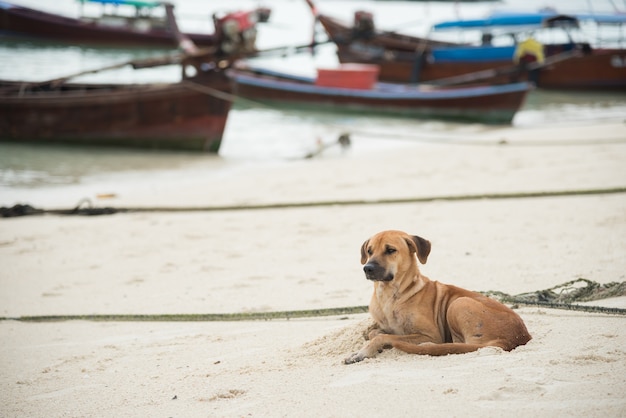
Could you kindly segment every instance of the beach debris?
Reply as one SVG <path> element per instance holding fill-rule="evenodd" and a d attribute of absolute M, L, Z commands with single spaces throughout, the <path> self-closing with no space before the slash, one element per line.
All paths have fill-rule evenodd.
<path fill-rule="evenodd" d="M 4 207 L 4 206 L 0 208 L 0 214 L 2 218 L 25 216 L 29 215 L 42 214 L 44 210 L 34 208 L 30 205 L 26 204 L 17 204 L 11 207 Z"/>
<path fill-rule="evenodd" d="M 108 199 L 117 198 L 117 194 L 115 193 L 101 193 L 96 195 L 97 199 Z"/>
<path fill-rule="evenodd" d="M 52 214 L 63 215 L 78 215 L 89 216 L 106 215 L 115 214 L 121 210 L 111 207 L 94 207 L 90 199 L 88 198 L 82 198 L 74 208 L 70 209 L 47 210 L 36 208 L 28 204 L 17 204 L 11 207 L 0 207 L 0 216 L 4 218 L 12 217 L 16 217 L 32 215 Z"/>
<path fill-rule="evenodd" d="M 339 145 L 343 152 L 344 151 L 351 147 L 351 141 L 350 134 L 346 132 L 341 134 L 336 142 L 328 143 L 324 143 L 319 137 L 316 142 L 317 147 L 316 150 L 309 153 L 303 158 L 309 159 L 321 154 L 326 150 L 335 146 Z"/>

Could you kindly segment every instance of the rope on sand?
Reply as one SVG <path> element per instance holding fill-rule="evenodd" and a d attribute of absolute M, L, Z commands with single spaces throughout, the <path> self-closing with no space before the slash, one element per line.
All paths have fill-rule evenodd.
<path fill-rule="evenodd" d="M 249 205 L 223 205 L 188 207 L 131 207 L 123 208 L 108 207 L 100 208 L 91 206 L 89 199 L 84 199 L 73 209 L 40 209 L 34 208 L 29 205 L 16 205 L 11 208 L 2 207 L 0 211 L 0 217 L 13 217 L 17 216 L 51 214 L 60 215 L 98 215 L 134 212 L 202 212 L 283 209 L 338 206 L 352 206 L 413 203 L 425 203 L 437 201 L 457 201 L 492 200 L 557 197 L 614 194 L 626 193 L 626 187 L 616 187 L 612 188 L 519 192 L 511 193 L 498 193 L 412 197 L 364 200 L 366 199 L 298 202 L 273 203 Z M 89 203 L 87 207 L 82 204 Z"/>
<path fill-rule="evenodd" d="M 446 133 L 435 133 L 421 132 L 418 134 L 408 134 L 373 131 L 368 131 L 356 129 L 350 129 L 342 128 L 354 136 L 362 136 L 376 138 L 402 139 L 425 143 L 433 143 L 441 145 L 485 146 L 511 146 L 518 147 L 563 146 L 585 146 L 605 144 L 626 144 L 626 137 L 609 137 L 601 138 L 596 136 L 591 139 L 550 139 L 546 138 L 520 139 L 508 139 L 506 134 L 502 134 L 500 138 L 495 138 L 487 139 L 475 137 L 462 136 Z"/>
<path fill-rule="evenodd" d="M 558 309 L 626 315 L 626 309 L 583 305 L 575 304 L 575 302 L 583 302 L 622 296 L 626 295 L 626 281 L 620 282 L 612 282 L 603 284 L 584 278 L 580 278 L 543 290 L 525 293 L 513 296 L 497 291 L 488 291 L 483 293 L 502 302 L 517 305 L 537 306 Z"/>
<path fill-rule="evenodd" d="M 204 314 L 106 314 L 99 315 L 97 314 L 81 315 L 53 315 L 31 316 L 9 317 L 0 317 L 0 320 L 12 320 L 26 322 L 47 322 L 77 320 L 94 321 L 119 322 L 221 322 L 244 321 L 266 320 L 308 318 L 345 315 L 364 313 L 368 312 L 368 306 L 355 306 L 348 307 L 306 310 L 259 312 L 226 313 Z"/>
<path fill-rule="evenodd" d="M 347 307 L 306 310 L 232 313 L 202 314 L 148 314 L 144 315 L 132 314 L 50 315 L 10 317 L 0 317 L 0 321 L 7 320 L 12 320 L 24 322 L 47 322 L 76 320 L 112 322 L 220 322 L 270 320 L 283 320 L 357 314 L 368 312 L 368 306 L 353 306 Z M 616 282 L 601 284 L 584 278 L 580 278 L 549 289 L 512 296 L 502 292 L 492 291 L 482 293 L 506 303 L 516 305 L 534 306 L 546 308 L 619 315 L 626 315 L 626 309 L 597 306 L 579 305 L 572 302 L 626 295 L 626 282 Z"/>
<path fill-rule="evenodd" d="M 522 192 L 510 193 L 499 193 L 456 195 L 377 199 L 367 200 L 363 199 L 349 200 L 298 202 L 274 203 L 253 205 L 231 206 L 227 205 L 221 206 L 215 206 L 176 208 L 129 208 L 125 211 L 134 212 L 147 212 L 156 211 L 161 212 L 196 211 L 224 211 L 247 210 L 282 209 L 336 206 L 352 206 L 411 203 L 425 203 L 437 201 L 458 201 L 489 200 L 556 197 L 626 193 L 626 187 L 616 187 L 603 189 L 587 189 L 556 191 Z"/>

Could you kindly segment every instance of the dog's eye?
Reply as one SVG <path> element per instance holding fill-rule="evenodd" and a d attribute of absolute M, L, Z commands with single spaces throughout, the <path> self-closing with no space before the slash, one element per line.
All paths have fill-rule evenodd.
<path fill-rule="evenodd" d="M 373 253 L 372 249 L 371 247 L 367 249 L 368 256 L 369 255 L 371 256 Z"/>
<path fill-rule="evenodd" d="M 396 252 L 397 251 L 396 249 L 391 247 L 387 247 L 385 253 L 388 254 L 392 254 Z"/>

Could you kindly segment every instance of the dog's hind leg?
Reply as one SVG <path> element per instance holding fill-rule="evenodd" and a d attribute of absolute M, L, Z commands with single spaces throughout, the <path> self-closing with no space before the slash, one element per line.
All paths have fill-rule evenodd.
<path fill-rule="evenodd" d="M 477 351 L 478 349 L 490 346 L 504 348 L 496 342 L 484 344 L 456 343 L 445 343 L 441 344 L 425 343 L 417 345 L 404 341 L 398 341 L 393 344 L 393 347 L 410 354 L 437 356 L 441 356 L 451 354 L 462 354 Z"/>

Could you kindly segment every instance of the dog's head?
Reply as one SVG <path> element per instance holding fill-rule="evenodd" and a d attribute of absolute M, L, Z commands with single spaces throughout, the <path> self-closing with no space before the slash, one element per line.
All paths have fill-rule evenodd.
<path fill-rule="evenodd" d="M 400 272 L 405 272 L 413 268 L 417 269 L 417 263 L 416 256 L 422 264 L 425 264 L 431 248 L 430 242 L 423 238 L 400 231 L 384 231 L 375 235 L 363 243 L 361 247 L 361 262 L 364 266 L 365 275 L 368 280 L 390 282 Z"/>

